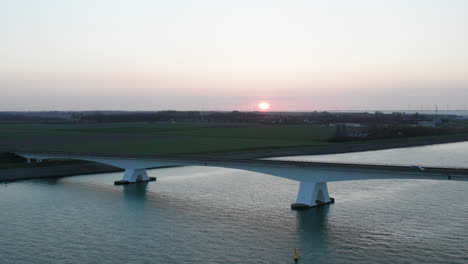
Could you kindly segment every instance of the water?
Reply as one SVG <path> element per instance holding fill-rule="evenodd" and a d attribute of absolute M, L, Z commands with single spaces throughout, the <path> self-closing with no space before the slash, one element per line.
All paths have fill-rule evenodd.
<path fill-rule="evenodd" d="M 333 162 L 342 163 L 376 164 L 391 165 L 427 166 L 461 168 L 468 168 L 468 142 L 453 143 L 432 145 L 418 147 L 402 148 L 374 151 L 368 151 L 356 153 L 333 154 L 325 155 L 303 156 L 297 156 L 274 158 L 273 159 L 300 161 Z"/>
<path fill-rule="evenodd" d="M 337 202 L 331 206 L 303 211 L 293 211 L 289 208 L 297 193 L 299 183 L 266 175 L 227 169 L 200 167 L 153 169 L 148 175 L 158 177 L 158 182 L 114 187 L 113 181 L 122 177 L 121 173 L 100 174 L 53 179 L 33 180 L 0 184 L 0 263 L 228 263 L 293 263 L 294 248 L 300 248 L 301 263 L 468 263 L 468 182 L 409 180 L 372 180 L 329 183 L 329 191 Z"/>

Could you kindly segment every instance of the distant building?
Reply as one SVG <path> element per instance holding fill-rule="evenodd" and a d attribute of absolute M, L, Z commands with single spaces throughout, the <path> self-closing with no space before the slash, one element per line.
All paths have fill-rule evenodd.
<path fill-rule="evenodd" d="M 353 138 L 365 138 L 369 136 L 369 134 L 367 133 L 348 133 L 347 136 Z"/>
<path fill-rule="evenodd" d="M 339 125 L 344 125 L 344 126 L 352 128 L 356 128 L 363 127 L 363 125 L 358 123 L 331 123 L 330 122 L 329 127 L 335 127 Z"/>
<path fill-rule="evenodd" d="M 304 119 L 303 121 L 304 123 L 313 124 L 318 124 L 321 122 L 318 120 L 314 120 Z"/>
<path fill-rule="evenodd" d="M 441 124 L 435 120 L 431 121 L 421 121 L 417 122 L 417 126 L 430 127 L 435 127 L 439 124 Z"/>

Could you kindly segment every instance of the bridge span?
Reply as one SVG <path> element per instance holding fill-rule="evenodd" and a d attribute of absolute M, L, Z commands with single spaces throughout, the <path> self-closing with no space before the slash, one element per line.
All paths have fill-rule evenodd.
<path fill-rule="evenodd" d="M 242 170 L 266 174 L 300 182 L 296 202 L 290 206 L 294 209 L 313 207 L 333 202 L 335 200 L 329 196 L 327 182 L 338 181 L 381 179 L 422 179 L 468 181 L 468 169 L 431 167 L 407 166 L 370 165 L 356 164 L 310 162 L 289 161 L 258 159 L 254 160 L 188 156 L 135 155 L 127 154 L 109 154 L 97 153 L 87 154 L 63 152 L 26 152 L 12 151 L 17 155 L 24 157 L 29 161 L 34 160 L 40 161 L 50 159 L 71 159 L 91 161 L 106 164 L 125 169 L 122 180 L 116 181 L 115 184 L 123 184 L 154 180 L 148 176 L 146 169 L 151 168 L 169 166 L 203 166 L 218 167 Z"/>

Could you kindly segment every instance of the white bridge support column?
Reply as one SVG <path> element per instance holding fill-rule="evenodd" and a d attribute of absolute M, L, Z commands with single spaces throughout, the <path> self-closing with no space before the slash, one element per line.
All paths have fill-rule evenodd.
<path fill-rule="evenodd" d="M 329 197 L 328 189 L 326 182 L 317 182 L 301 181 L 300 184 L 297 198 L 296 203 L 292 204 L 291 207 L 293 209 L 303 209 L 320 206 L 327 204 L 333 203 L 334 199 Z"/>
<path fill-rule="evenodd" d="M 155 181 L 157 177 L 148 177 L 148 175 L 146 169 L 140 169 L 128 168 L 130 169 L 125 169 L 124 175 L 122 179 L 123 180 L 115 181 L 114 184 L 119 185 L 134 183 L 138 182 Z"/>

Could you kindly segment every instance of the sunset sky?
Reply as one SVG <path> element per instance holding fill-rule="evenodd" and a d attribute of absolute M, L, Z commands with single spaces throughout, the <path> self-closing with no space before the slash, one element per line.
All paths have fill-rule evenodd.
<path fill-rule="evenodd" d="M 0 110 L 235 110 L 252 111 L 262 101 L 269 102 L 272 111 L 325 110 L 406 109 L 432 108 L 436 104 L 446 107 L 463 109 L 468 102 L 468 0 L 257 0 L 126 0 L 0 0 Z"/>

